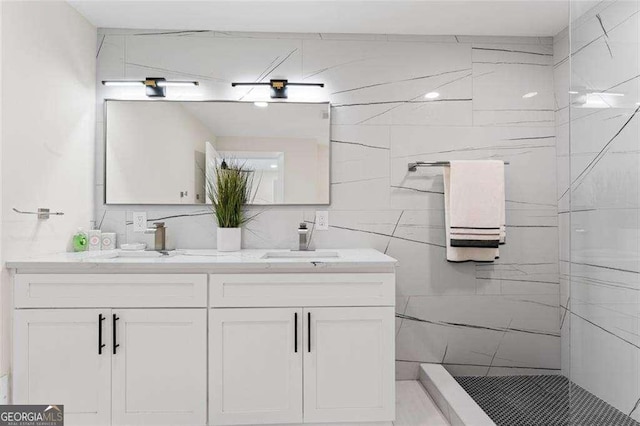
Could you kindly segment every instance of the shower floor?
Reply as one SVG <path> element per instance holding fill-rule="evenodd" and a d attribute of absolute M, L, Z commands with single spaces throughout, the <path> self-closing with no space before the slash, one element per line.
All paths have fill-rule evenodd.
<path fill-rule="evenodd" d="M 640 426 L 640 424 L 612 406 L 577 385 L 571 383 L 571 403 L 569 399 L 569 381 L 566 377 L 558 375 L 542 375 L 538 376 L 511 376 L 489 377 L 461 376 L 454 378 L 498 426 L 536 426 L 540 425 L 549 426 L 555 425 L 572 426 Z"/>

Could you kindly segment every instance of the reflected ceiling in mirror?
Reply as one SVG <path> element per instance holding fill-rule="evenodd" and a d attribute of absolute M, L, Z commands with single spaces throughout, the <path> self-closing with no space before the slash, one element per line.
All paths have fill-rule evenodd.
<path fill-rule="evenodd" d="M 330 204 L 330 126 L 329 103 L 198 101 L 130 101 L 110 100 L 106 102 L 105 139 L 105 199 L 107 204 L 153 204 L 162 205 L 193 204 L 209 204 L 206 182 L 212 178 L 215 166 L 224 158 L 236 160 L 255 172 L 252 205 L 285 205 Z"/>

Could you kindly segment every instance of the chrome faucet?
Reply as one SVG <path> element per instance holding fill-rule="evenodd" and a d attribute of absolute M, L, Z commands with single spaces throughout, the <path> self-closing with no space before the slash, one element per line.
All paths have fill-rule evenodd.
<path fill-rule="evenodd" d="M 154 250 L 162 252 L 166 250 L 166 229 L 164 222 L 154 222 L 154 228 L 148 228 L 144 233 L 151 234 L 155 234 L 155 246 Z"/>
<path fill-rule="evenodd" d="M 307 224 L 303 222 L 299 224 L 298 232 L 299 236 L 299 246 L 298 250 L 301 251 L 308 251 L 309 249 L 310 238 L 309 237 L 309 231 L 307 227 Z"/>

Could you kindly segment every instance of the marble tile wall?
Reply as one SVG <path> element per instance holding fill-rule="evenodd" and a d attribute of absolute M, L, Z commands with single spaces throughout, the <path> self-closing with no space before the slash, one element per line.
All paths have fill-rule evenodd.
<path fill-rule="evenodd" d="M 265 92 L 230 87 L 231 81 L 257 81 L 280 77 L 295 81 L 324 82 L 325 88 L 291 92 L 291 100 L 329 100 L 332 104 L 332 138 L 330 230 L 313 234 L 315 247 L 373 247 L 398 259 L 397 310 L 397 377 L 417 378 L 419 362 L 443 363 L 452 373 L 488 375 L 560 372 L 557 181 L 556 176 L 556 97 L 554 93 L 554 48 L 552 38 L 228 33 L 209 31 L 142 31 L 102 29 L 98 41 L 98 80 L 160 76 L 201 81 L 197 89 L 169 90 L 169 99 L 262 99 Z M 442 170 L 425 168 L 408 175 L 407 162 L 419 160 L 484 159 L 507 159 L 507 241 L 496 264 L 450 264 L 445 261 Z M 174 247 L 215 248 L 215 224 L 206 208 L 189 206 L 104 206 L 103 201 L 103 122 L 99 119 L 96 132 L 96 219 L 103 229 L 117 232 L 121 243 L 147 238 L 132 232 L 132 211 L 146 210 L 150 219 L 165 218 Z M 244 233 L 244 247 L 294 248 L 297 223 L 303 220 L 313 222 L 315 210 L 326 207 L 266 207 Z M 138 90 L 97 86 L 97 109 L 101 118 L 104 98 L 144 99 Z M 425 100 L 424 94 L 435 90 L 442 96 L 434 101 Z M 538 92 L 533 98 L 522 98 L 529 92 Z"/>
<path fill-rule="evenodd" d="M 558 155 L 568 173 L 558 176 L 560 217 L 562 305 L 567 314 L 562 331 L 563 350 L 569 344 L 570 350 L 564 350 L 563 371 L 576 383 L 635 419 L 640 421 L 640 353 L 639 304 L 640 300 L 639 197 L 640 161 L 638 115 L 639 104 L 638 77 L 640 73 L 639 52 L 639 1 L 599 2 L 584 14 L 572 13 L 576 17 L 571 23 L 570 63 L 571 95 L 570 118 L 558 119 L 557 141 Z M 572 2 L 572 12 L 576 12 L 582 5 Z M 561 43 L 566 48 L 567 43 L 556 36 L 556 44 Z M 568 145 L 566 132 L 571 131 Z"/>
<path fill-rule="evenodd" d="M 570 325 L 571 317 L 568 313 L 568 308 L 570 285 L 569 273 L 570 261 L 570 220 L 571 216 L 570 205 L 570 194 L 567 190 L 570 186 L 570 123 L 569 119 L 570 111 L 570 60 L 569 53 L 570 49 L 569 28 L 567 27 L 554 37 L 554 73 L 556 134 L 557 176 L 559 255 L 560 310 L 561 348 L 562 360 L 561 364 L 562 374 L 569 378 L 570 372 Z"/>

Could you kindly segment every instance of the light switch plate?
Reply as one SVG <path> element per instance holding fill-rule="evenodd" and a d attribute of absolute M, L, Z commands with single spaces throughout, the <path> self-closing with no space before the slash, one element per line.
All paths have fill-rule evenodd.
<path fill-rule="evenodd" d="M 329 229 L 329 212 L 327 211 L 316 211 L 315 228 L 315 229 L 320 231 Z"/>
<path fill-rule="evenodd" d="M 145 212 L 133 212 L 133 231 L 137 233 L 143 233 L 146 231 L 147 227 L 147 213 Z"/>

